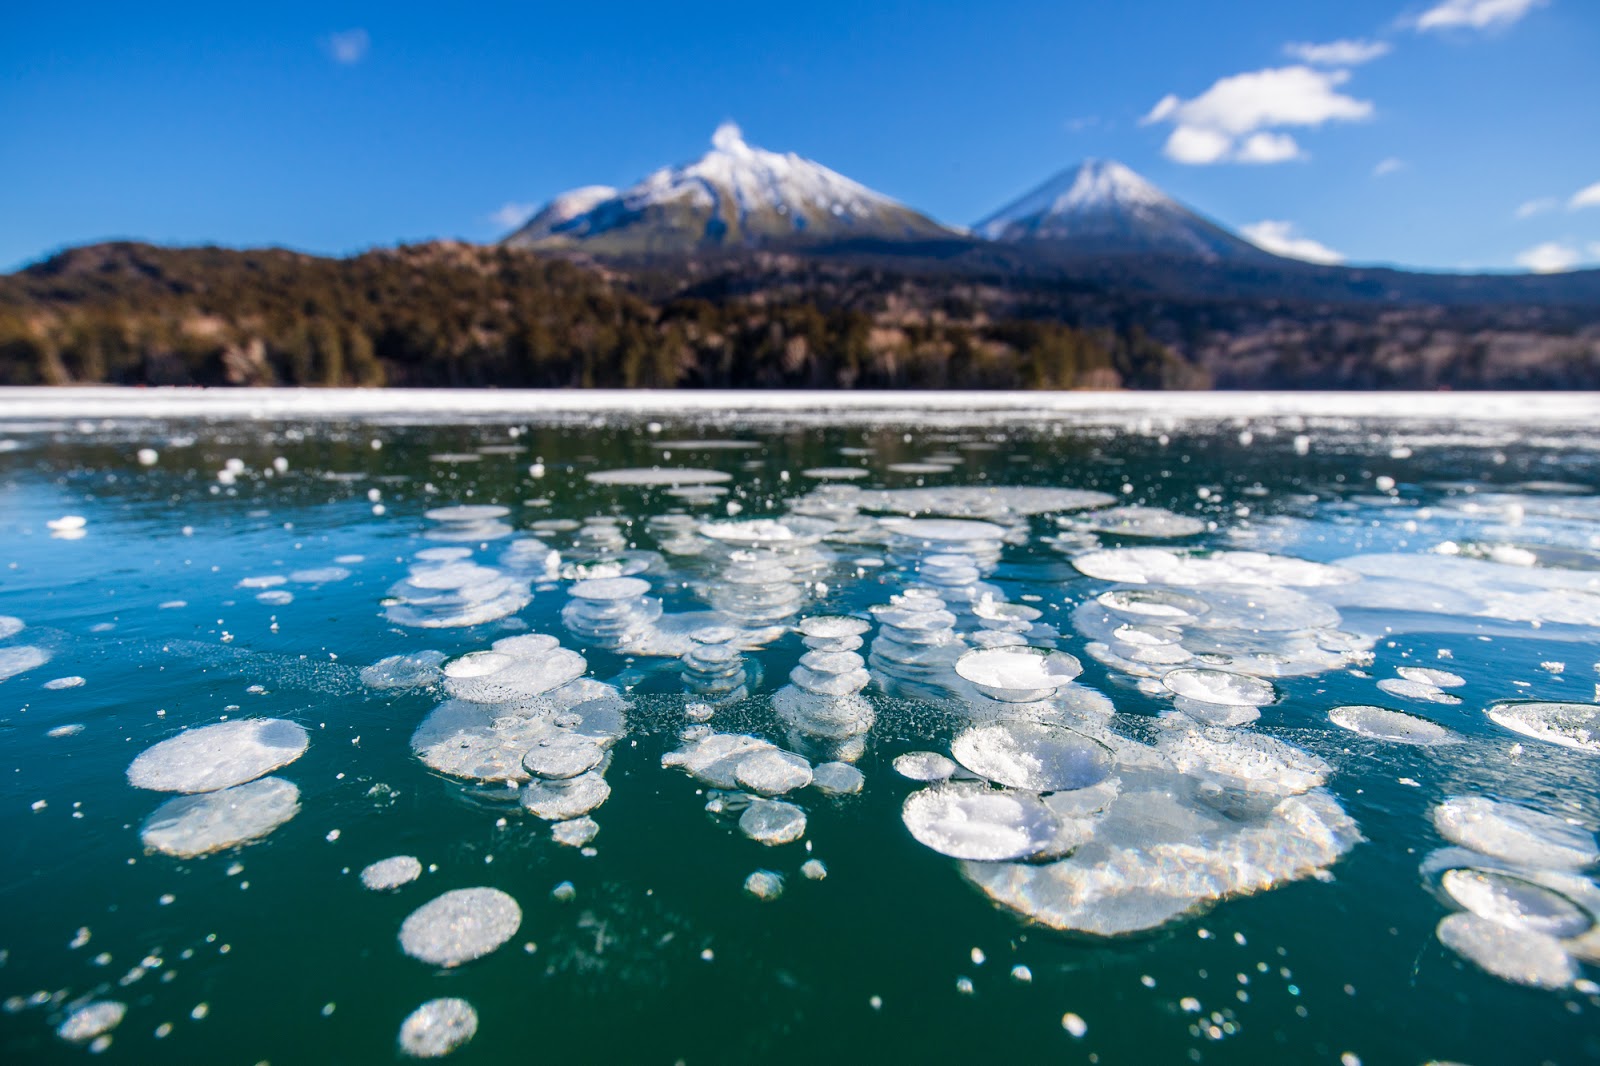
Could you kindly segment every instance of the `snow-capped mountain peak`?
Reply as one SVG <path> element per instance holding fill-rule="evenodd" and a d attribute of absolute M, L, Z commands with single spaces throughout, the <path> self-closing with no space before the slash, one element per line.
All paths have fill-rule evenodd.
<path fill-rule="evenodd" d="M 1092 159 L 1059 174 L 977 224 L 973 231 L 996 242 L 1044 241 L 1071 246 L 1076 250 L 1101 254 L 1152 253 L 1176 255 L 1208 261 L 1259 257 L 1262 253 L 1252 245 L 1184 207 L 1140 175 L 1116 161 Z"/>
<path fill-rule="evenodd" d="M 702 246 L 761 246 L 797 242 L 828 242 L 854 238 L 907 239 L 949 237 L 952 232 L 892 199 L 798 154 L 772 152 L 747 144 L 738 125 L 726 121 L 713 133 L 711 150 L 694 163 L 662 168 L 621 192 L 594 185 L 558 196 L 505 243 L 526 247 L 589 247 L 601 253 L 674 252 Z"/>

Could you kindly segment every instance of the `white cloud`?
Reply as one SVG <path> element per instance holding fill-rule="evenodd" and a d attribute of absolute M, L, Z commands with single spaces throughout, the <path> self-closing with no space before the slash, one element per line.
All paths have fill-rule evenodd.
<path fill-rule="evenodd" d="M 1548 0 L 1444 0 L 1415 18 L 1412 24 L 1419 31 L 1447 30 L 1459 28 L 1483 29 L 1508 26 L 1519 20 L 1535 7 L 1543 6 Z"/>
<path fill-rule="evenodd" d="M 1224 134 L 1198 127 L 1179 126 L 1169 135 L 1164 151 L 1168 158 L 1180 163 L 1195 165 L 1204 165 L 1220 162 L 1227 157 L 1232 146 L 1232 139 Z"/>
<path fill-rule="evenodd" d="M 1285 45 L 1284 50 L 1288 55 L 1315 66 L 1344 67 L 1363 64 L 1381 57 L 1390 51 L 1391 47 L 1387 42 L 1356 39 L 1342 39 L 1321 44 L 1307 43 L 1292 43 Z"/>
<path fill-rule="evenodd" d="M 1389 157 L 1382 160 L 1374 166 L 1372 173 L 1374 177 L 1383 177 L 1408 169 L 1408 163 L 1396 157 Z"/>
<path fill-rule="evenodd" d="M 1539 244 L 1517 255 L 1514 260 L 1517 265 L 1537 273 L 1554 273 L 1569 270 L 1579 262 L 1581 257 L 1578 249 L 1566 244 L 1552 241 Z"/>
<path fill-rule="evenodd" d="M 530 203 L 514 202 L 507 202 L 489 216 L 490 220 L 498 226 L 505 229 L 515 229 L 519 228 L 538 211 L 538 205 Z"/>
<path fill-rule="evenodd" d="M 1355 121 L 1371 117 L 1374 105 L 1336 91 L 1350 76 L 1346 70 L 1320 70 L 1298 65 L 1250 72 L 1222 78 L 1197 97 L 1186 101 L 1172 94 L 1163 97 L 1141 121 L 1141 125 L 1171 121 L 1176 127 L 1166 143 L 1166 156 L 1180 163 L 1204 164 L 1228 161 L 1255 163 L 1282 162 L 1302 156 L 1298 146 L 1280 127 L 1317 127 L 1329 121 Z"/>
<path fill-rule="evenodd" d="M 1591 258 L 1600 259 L 1600 242 L 1590 242 L 1586 248 Z"/>
<path fill-rule="evenodd" d="M 370 35 L 362 27 L 330 34 L 324 40 L 323 44 L 332 59 L 342 65 L 355 65 L 365 57 L 370 47 Z"/>
<path fill-rule="evenodd" d="M 1573 210 L 1589 207 L 1600 207 L 1600 182 L 1596 182 L 1574 194 L 1568 202 L 1568 209 Z"/>
<path fill-rule="evenodd" d="M 1243 163 L 1268 164 L 1283 162 L 1299 158 L 1301 154 L 1298 144 L 1292 136 L 1284 133 L 1264 131 L 1252 134 L 1242 142 L 1234 155 L 1235 161 Z"/>
<path fill-rule="evenodd" d="M 1559 206 L 1559 201 L 1553 197 L 1543 197 L 1525 202 L 1519 206 L 1514 213 L 1516 219 L 1523 220 L 1552 210 Z"/>
<path fill-rule="evenodd" d="M 1313 239 L 1295 235 L 1293 223 L 1279 220 L 1266 220 L 1249 225 L 1243 226 L 1241 231 L 1247 239 L 1264 250 L 1274 254 L 1321 264 L 1336 264 L 1344 261 L 1344 256 Z"/>

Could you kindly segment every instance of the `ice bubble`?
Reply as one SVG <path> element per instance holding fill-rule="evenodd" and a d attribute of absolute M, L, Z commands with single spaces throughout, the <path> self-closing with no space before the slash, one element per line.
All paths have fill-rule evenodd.
<path fill-rule="evenodd" d="M 721 471 L 693 468 L 653 468 L 631 468 L 592 472 L 586 475 L 588 481 L 594 484 L 613 486 L 636 486 L 647 487 L 715 484 L 732 480 L 732 475 Z"/>
<path fill-rule="evenodd" d="M 855 767 L 843 762 L 825 762 L 814 766 L 812 773 L 812 784 L 820 792 L 826 795 L 845 795 L 859 793 L 864 786 L 865 778 L 861 771 Z"/>
<path fill-rule="evenodd" d="M 1269 795 L 1290 796 L 1306 792 L 1322 784 L 1332 768 L 1319 757 L 1271 736 L 1211 727 L 1174 730 L 1158 739 L 1157 750 L 1164 754 L 1180 772 L 1197 776 L 1220 786 Z"/>
<path fill-rule="evenodd" d="M 152 790 L 200 793 L 242 784 L 296 761 L 308 748 L 308 734 L 299 724 L 283 719 L 241 719 L 190 729 L 143 751 L 127 768 L 127 779 L 132 786 Z"/>
<path fill-rule="evenodd" d="M 797 627 L 804 637 L 828 641 L 835 641 L 862 635 L 870 628 L 870 624 L 862 619 L 845 616 L 813 616 L 801 620 Z"/>
<path fill-rule="evenodd" d="M 812 784 L 813 772 L 809 762 L 800 756 L 775 749 L 758 751 L 741 760 L 735 771 L 735 780 L 738 785 L 753 792 L 768 796 L 779 795 Z"/>
<path fill-rule="evenodd" d="M 1479 797 L 1457 797 L 1448 799 L 1433 810 L 1433 822 L 1439 833 L 1451 842 L 1492 857 L 1525 866 L 1557 868 L 1585 868 L 1600 859 L 1594 836 L 1582 828 L 1571 825 L 1559 817 L 1516 804 Z"/>
<path fill-rule="evenodd" d="M 56 691 L 81 687 L 86 684 L 86 679 L 81 676 L 74 675 L 54 679 L 44 683 L 41 687 L 47 690 Z"/>
<path fill-rule="evenodd" d="M 437 998 L 423 1004 L 405 1018 L 401 1026 L 398 1041 L 403 1054 L 417 1058 L 436 1058 L 448 1055 L 472 1039 L 478 1030 L 478 1015 L 469 1002 L 458 998 Z"/>
<path fill-rule="evenodd" d="M 57 519 L 47 520 L 46 527 L 55 533 L 73 533 L 81 531 L 86 527 L 87 522 L 85 517 L 78 515 L 67 515 Z"/>
<path fill-rule="evenodd" d="M 1114 589 L 1097 596 L 1097 602 L 1111 610 L 1125 615 L 1178 620 L 1189 620 L 1210 611 L 1210 605 L 1200 598 L 1166 589 Z"/>
<path fill-rule="evenodd" d="M 1073 565 L 1086 576 L 1120 583 L 1177 585 L 1197 588 L 1220 585 L 1245 585 L 1311 587 L 1344 584 L 1357 580 L 1357 574 L 1342 568 L 1294 558 L 1247 551 L 1221 551 L 1208 554 L 1189 553 L 1157 548 L 1116 548 L 1087 553 L 1073 558 Z"/>
<path fill-rule="evenodd" d="M 1529 701 L 1500 701 L 1490 705 L 1486 713 L 1494 723 L 1512 731 L 1531 738 L 1592 753 L 1600 753 L 1600 705 L 1576 703 Z"/>
<path fill-rule="evenodd" d="M 73 1043 L 85 1043 L 113 1030 L 121 1023 L 126 1013 L 126 1005 L 117 1001 L 101 1000 L 86 1003 L 74 1009 L 57 1030 L 58 1037 Z"/>
<path fill-rule="evenodd" d="M 521 795 L 522 806 L 541 819 L 548 821 L 565 821 L 587 814 L 603 804 L 611 795 L 611 786 L 600 773 L 591 771 L 566 780 L 538 780 L 528 783 Z"/>
<path fill-rule="evenodd" d="M 961 544 L 973 542 L 990 542 L 1002 540 L 1006 534 L 1005 528 L 991 522 L 963 519 L 919 518 L 889 518 L 880 520 L 881 526 L 891 532 L 908 539 L 927 542 Z"/>
<path fill-rule="evenodd" d="M 1557 989 L 1570 985 L 1579 975 L 1577 966 L 1558 940 L 1545 934 L 1507 926 L 1472 913 L 1457 913 L 1448 916 L 1439 923 L 1436 933 L 1442 944 L 1494 976 L 1519 984 L 1538 988 Z"/>
<path fill-rule="evenodd" d="M 377 861 L 363 868 L 359 875 L 363 886 L 370 890 L 379 891 L 397 888 L 418 879 L 422 872 L 422 865 L 417 858 L 407 855 L 400 855 Z"/>
<path fill-rule="evenodd" d="M 551 827 L 551 836 L 556 842 L 569 847 L 582 847 L 592 841 L 599 831 L 599 824 L 592 818 L 585 816 L 558 822 Z"/>
<path fill-rule="evenodd" d="M 11 637 L 26 627 L 21 619 L 14 616 L 0 615 L 0 639 L 5 639 Z"/>
<path fill-rule="evenodd" d="M 1440 688 L 1459 687 L 1465 685 L 1465 679 L 1454 673 L 1439 669 L 1402 666 L 1396 669 L 1396 673 L 1403 679 Z"/>
<path fill-rule="evenodd" d="M 258 593 L 255 598 L 259 602 L 271 606 L 283 606 L 293 602 L 294 596 L 290 591 L 275 589 Z"/>
<path fill-rule="evenodd" d="M 870 472 L 864 468 L 854 467 L 816 467 L 806 469 L 801 472 L 804 476 L 822 480 L 852 480 L 870 477 Z"/>
<path fill-rule="evenodd" d="M 299 791 L 292 783 L 276 777 L 266 777 L 229 788 L 173 798 L 160 806 L 148 817 L 141 830 L 141 840 L 147 848 L 180 858 L 192 858 L 259 839 L 294 817 L 299 811 Z"/>
<path fill-rule="evenodd" d="M 809 880 L 818 881 L 825 879 L 828 872 L 824 863 L 814 858 L 808 860 L 801 865 L 800 870 L 801 874 Z"/>
<path fill-rule="evenodd" d="M 343 567 L 331 566 L 330 567 L 312 568 L 294 571 L 288 576 L 291 582 L 306 584 L 320 584 L 338 582 L 346 579 L 351 575 L 351 571 Z"/>
<path fill-rule="evenodd" d="M 553 717 L 559 707 L 578 717 L 584 731 L 593 734 L 600 718 L 616 716 L 606 712 L 612 701 L 553 702 L 555 697 L 567 692 L 565 688 L 544 698 L 551 702 L 533 704 L 523 713 L 508 713 L 508 707 L 453 700 L 440 705 L 421 723 L 411 738 L 412 751 L 429 767 L 451 776 L 482 781 L 524 781 L 529 776 L 523 765 L 524 755 L 537 744 L 561 731 Z"/>
<path fill-rule="evenodd" d="M 1420 746 L 1432 746 L 1459 743 L 1461 738 L 1447 728 L 1420 716 L 1370 705 L 1347 705 L 1334 708 L 1328 713 L 1330 721 L 1342 728 L 1373 739 Z"/>
<path fill-rule="evenodd" d="M 609 738 L 593 737 L 579 733 L 561 732 L 542 738 L 524 755 L 523 766 L 535 776 L 550 779 L 567 779 L 576 777 L 599 766 L 606 757 Z"/>
<path fill-rule="evenodd" d="M 1426 702 L 1452 705 L 1461 703 L 1460 698 L 1445 692 L 1435 685 L 1402 678 L 1381 679 L 1377 685 L 1380 690 L 1390 695 Z"/>
<path fill-rule="evenodd" d="M 4 648 L 0 648 L 0 682 L 48 663 L 51 657 L 50 653 L 38 647 L 24 645 Z"/>
<path fill-rule="evenodd" d="M 953 858 L 986 861 L 1017 859 L 1050 849 L 1062 826 L 1049 807 L 1031 793 L 996 790 L 976 782 L 959 782 L 938 785 L 911 793 L 903 804 L 902 819 L 913 837 L 928 848 Z"/>
<path fill-rule="evenodd" d="M 746 837 L 768 846 L 787 844 L 798 840 L 804 835 L 807 822 L 804 810 L 792 804 L 775 800 L 758 799 L 751 802 L 739 819 L 739 828 Z"/>
<path fill-rule="evenodd" d="M 1111 751 L 1104 744 L 1064 726 L 1023 720 L 1008 720 L 976 726 L 958 735 L 952 743 L 952 753 L 962 765 L 982 778 L 1015 788 L 1044 792 L 1087 788 L 1109 777 L 1113 763 Z"/>
<path fill-rule="evenodd" d="M 743 886 L 746 893 L 764 902 L 773 901 L 780 897 L 783 891 L 784 884 L 782 876 L 776 872 L 768 870 L 757 870 L 748 876 L 744 882 Z"/>
<path fill-rule="evenodd" d="M 1560 939 L 1567 939 L 1585 933 L 1594 923 L 1594 919 L 1577 904 L 1556 892 L 1519 877 L 1495 871 L 1472 869 L 1451 869 L 1442 874 L 1440 885 L 1447 895 L 1469 911 L 1483 918 L 1517 929 L 1526 929 Z"/>
<path fill-rule="evenodd" d="M 521 657 L 497 650 L 475 652 L 447 662 L 443 668 L 446 691 L 458 699 L 488 704 L 530 699 L 559 688 L 582 676 L 588 668 L 587 659 L 570 649 L 558 647 L 533 656 Z"/>
<path fill-rule="evenodd" d="M 1043 648 L 1021 647 L 1002 647 L 969 651 L 958 658 L 953 666 L 957 675 L 977 686 L 981 692 L 998 699 L 1020 702 L 1032 702 L 1049 696 L 1081 674 L 1082 664 L 1068 653 Z"/>
<path fill-rule="evenodd" d="M 1162 508 L 1134 505 L 1110 508 L 1085 514 L 1080 517 L 1061 521 L 1065 528 L 1149 538 L 1174 538 L 1194 535 L 1205 531 L 1206 523 L 1197 517 L 1180 515 Z"/>
<path fill-rule="evenodd" d="M 1015 519 L 1033 515 L 1108 506 L 1116 501 L 1113 497 L 1099 492 L 1066 488 L 1014 486 L 959 486 L 953 487 L 867 491 L 855 496 L 855 504 L 863 511 L 888 512 L 910 515 L 929 514 L 956 518 Z"/>
<path fill-rule="evenodd" d="M 1270 683 L 1255 677 L 1222 670 L 1202 668 L 1183 668 L 1167 672 L 1162 678 L 1162 683 L 1171 693 L 1204 703 L 1222 706 L 1260 707 L 1276 700 L 1276 692 Z"/>
<path fill-rule="evenodd" d="M 920 751 L 902 754 L 894 759 L 893 769 L 902 776 L 914 781 L 933 782 L 946 780 L 956 773 L 958 767 L 952 760 L 936 752 Z"/>
<path fill-rule="evenodd" d="M 442 678 L 441 665 L 446 657 L 442 652 L 431 650 L 385 657 L 362 669 L 360 676 L 362 681 L 367 687 L 380 690 L 424 688 L 437 684 Z"/>
<path fill-rule="evenodd" d="M 745 758 L 761 752 L 777 750 L 776 746 L 765 740 L 748 735 L 712 733 L 662 757 L 662 768 L 679 768 L 704 783 L 716 788 L 733 789 L 738 787 L 736 775 L 739 766 Z"/>
<path fill-rule="evenodd" d="M 510 939 L 521 925 L 522 913 L 515 899 L 499 889 L 476 887 L 449 891 L 413 911 L 403 922 L 399 935 L 400 945 L 406 954 L 423 962 L 442 967 L 454 967 L 490 953 Z"/>
<path fill-rule="evenodd" d="M 136 454 L 137 461 L 143 466 L 155 466 L 159 461 L 159 452 L 155 449 L 146 447 L 138 450 Z"/>

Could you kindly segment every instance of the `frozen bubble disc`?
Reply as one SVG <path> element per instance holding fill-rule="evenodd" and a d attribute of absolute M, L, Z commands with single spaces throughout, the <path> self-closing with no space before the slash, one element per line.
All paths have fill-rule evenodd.
<path fill-rule="evenodd" d="M 1396 743 L 1420 746 L 1433 746 L 1459 743 L 1461 738 L 1445 727 L 1418 715 L 1370 705 L 1345 705 L 1330 710 L 1329 719 L 1335 725 L 1368 738 Z"/>
<path fill-rule="evenodd" d="M 1097 602 L 1109 609 L 1124 615 L 1147 618 L 1188 619 L 1207 613 L 1210 609 L 1209 604 L 1197 597 L 1168 589 L 1124 589 L 1110 590 L 1097 596 Z"/>
<path fill-rule="evenodd" d="M 732 474 L 720 471 L 697 468 L 653 468 L 633 468 L 591 472 L 585 476 L 590 483 L 602 485 L 654 487 L 688 485 L 705 485 L 732 481 Z"/>
<path fill-rule="evenodd" d="M 101 1000 L 87 1003 L 73 1010 L 57 1030 L 58 1037 L 73 1043 L 85 1043 L 116 1028 L 126 1015 L 126 1005 L 118 1001 Z"/>
<path fill-rule="evenodd" d="M 360 873 L 360 879 L 364 887 L 373 891 L 384 891 L 400 887 L 420 877 L 422 872 L 422 865 L 416 857 L 407 855 L 399 855 L 374 862 L 363 869 Z"/>
<path fill-rule="evenodd" d="M 928 848 L 952 858 L 985 861 L 1002 861 L 1030 856 L 1051 847 L 1060 829 L 1059 820 L 1039 798 L 1029 793 L 1001 791 L 979 783 L 957 781 L 911 792 L 902 806 L 902 820 L 914 838 Z"/>
<path fill-rule="evenodd" d="M 279 778 L 268 777 L 230 788 L 201 794 L 175 797 L 160 806 L 148 817 L 141 830 L 141 840 L 147 848 L 179 858 L 191 858 L 260 839 L 295 816 L 299 810 L 299 792 L 294 784 Z"/>
<path fill-rule="evenodd" d="M 449 891 L 413 911 L 403 922 L 399 935 L 400 944 L 406 954 L 423 962 L 442 967 L 453 967 L 491 953 L 513 936 L 521 925 L 522 913 L 515 899 L 506 893 L 493 888 L 477 887 Z"/>
<path fill-rule="evenodd" d="M 1519 984 L 1539 988 L 1556 989 L 1565 987 L 1578 978 L 1577 966 L 1558 940 L 1546 934 L 1503 925 L 1472 913 L 1457 913 L 1448 916 L 1439 923 L 1436 933 L 1442 944 L 1496 977 Z"/>
<path fill-rule="evenodd" d="M 1600 860 L 1593 835 L 1559 817 L 1516 804 L 1474 796 L 1449 798 L 1433 810 L 1433 822 L 1439 833 L 1451 842 L 1474 851 L 1518 865 L 1562 869 L 1584 868 Z"/>
<path fill-rule="evenodd" d="M 963 767 L 988 780 L 1015 788 L 1041 792 L 1076 790 L 1095 785 L 1110 775 L 1115 760 L 1109 747 L 1065 726 L 1024 720 L 1010 720 L 981 725 L 962 732 L 952 743 L 952 752 Z"/>
<path fill-rule="evenodd" d="M 764 845 L 775 846 L 795 842 L 804 835 L 807 823 L 805 811 L 797 806 L 782 801 L 761 799 L 753 801 L 745 810 L 739 820 L 739 828 L 745 836 Z"/>
<path fill-rule="evenodd" d="M 558 732 L 540 740 L 524 755 L 523 766 L 534 776 L 549 779 L 570 779 L 593 769 L 605 759 L 607 743 L 602 739 L 578 733 Z"/>
<path fill-rule="evenodd" d="M 439 998 L 424 1003 L 409 1015 L 401 1025 L 398 1041 L 403 1053 L 414 1058 L 436 1058 L 448 1055 L 472 1039 L 478 1029 L 478 1017 L 474 1008 L 465 1000 L 457 998 Z"/>
<path fill-rule="evenodd" d="M 1522 701 L 1500 701 L 1490 705 L 1486 712 L 1491 721 L 1509 730 L 1534 739 L 1595 754 L 1600 754 L 1600 705 L 1562 702 Z"/>
<path fill-rule="evenodd" d="M 953 666 L 957 675 L 977 686 L 985 695 L 1008 702 L 1032 702 L 1045 698 L 1080 675 L 1083 668 L 1079 660 L 1068 653 L 1041 648 L 1015 646 L 974 650 L 963 654 Z"/>
<path fill-rule="evenodd" d="M 535 780 L 525 787 L 521 795 L 522 806 L 535 816 L 547 821 L 565 821 L 585 815 L 602 805 L 611 795 L 610 785 L 600 773 L 591 771 L 570 779 L 560 780 Z"/>
<path fill-rule="evenodd" d="M 242 719 L 191 729 L 146 749 L 128 766 L 127 779 L 132 786 L 151 790 L 195 793 L 212 791 L 246 783 L 297 760 L 309 746 L 307 733 L 299 724 L 283 719 Z"/>
<path fill-rule="evenodd" d="M 650 590 L 650 584 L 642 579 L 630 577 L 588 579 L 577 582 L 570 587 L 569 593 L 573 598 L 592 601 L 604 602 L 636 599 L 647 594 Z"/>
<path fill-rule="evenodd" d="M 1441 878 L 1440 886 L 1451 899 L 1478 916 L 1515 929 L 1524 929 L 1561 939 L 1578 936 L 1592 927 L 1593 919 L 1583 908 L 1559 893 L 1524 879 L 1498 871 L 1459 868 L 1445 871 Z"/>
<path fill-rule="evenodd" d="M 1273 703 L 1276 698 L 1276 691 L 1270 683 L 1257 677 L 1209 668 L 1183 668 L 1167 672 L 1162 679 L 1163 686 L 1176 695 L 1212 705 L 1258 707 Z"/>
<path fill-rule="evenodd" d="M 752 754 L 740 761 L 735 771 L 736 782 L 742 787 L 766 796 L 777 795 L 810 785 L 813 780 L 812 767 L 806 759 L 794 754 L 775 749 L 766 749 Z"/>

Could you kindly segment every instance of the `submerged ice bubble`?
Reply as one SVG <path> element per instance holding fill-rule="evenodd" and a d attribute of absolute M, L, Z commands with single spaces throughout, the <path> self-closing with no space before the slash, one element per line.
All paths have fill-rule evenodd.
<path fill-rule="evenodd" d="M 400 945 L 407 955 L 429 964 L 450 968 L 489 954 L 510 939 L 521 925 L 522 912 L 515 898 L 495 888 L 476 887 L 449 891 L 413 911 L 403 922 L 399 935 Z"/>
<path fill-rule="evenodd" d="M 1478 916 L 1515 929 L 1524 929 L 1561 939 L 1578 936 L 1594 926 L 1594 917 L 1571 900 L 1550 889 L 1520 877 L 1492 870 L 1466 869 L 1445 870 L 1439 885 L 1451 899 Z"/>
<path fill-rule="evenodd" d="M 1431 746 L 1459 743 L 1462 739 L 1449 729 L 1421 716 L 1370 705 L 1347 705 L 1334 708 L 1328 712 L 1330 721 L 1339 727 L 1372 739 L 1419 746 Z"/>
<path fill-rule="evenodd" d="M 991 861 L 1028 857 L 1050 848 L 1060 829 L 1059 821 L 1047 805 L 1030 793 L 996 790 L 979 783 L 957 781 L 919 790 L 905 798 L 901 816 L 910 834 L 926 847 L 952 858 Z"/>
<path fill-rule="evenodd" d="M 745 836 L 759 843 L 770 846 L 792 843 L 804 836 L 807 823 L 805 811 L 800 807 L 779 800 L 755 799 L 742 813 L 739 820 L 739 828 Z"/>
<path fill-rule="evenodd" d="M 296 761 L 305 751 L 310 741 L 304 728 L 286 719 L 242 719 L 191 729 L 145 750 L 128 766 L 127 777 L 132 786 L 152 790 L 200 793 L 242 784 Z"/>
<path fill-rule="evenodd" d="M 295 785 L 279 778 L 266 777 L 229 788 L 176 797 L 159 806 L 147 819 L 141 829 L 141 840 L 147 848 L 179 858 L 192 858 L 260 839 L 294 817 L 299 811 L 299 792 Z"/>
<path fill-rule="evenodd" d="M 1486 713 L 1491 720 L 1504 728 L 1534 739 L 1591 753 L 1600 754 L 1600 705 L 1576 703 L 1531 701 L 1501 701 L 1490 705 Z"/>
<path fill-rule="evenodd" d="M 534 780 L 522 790 L 521 805 L 537 817 L 547 821 L 565 821 L 585 815 L 602 805 L 611 795 L 611 786 L 599 772 L 591 771 L 565 780 Z"/>
<path fill-rule="evenodd" d="M 1551 936 L 1523 928 L 1513 928 L 1468 912 L 1451 914 L 1440 921 L 1436 933 L 1441 943 L 1494 976 L 1519 984 L 1540 988 L 1559 989 L 1571 984 L 1578 976 L 1577 966 L 1558 940 Z"/>
<path fill-rule="evenodd" d="M 446 1056 L 471 1040 L 477 1031 L 479 1022 L 475 1009 L 465 1000 L 457 998 L 439 998 L 424 1003 L 409 1015 L 401 1025 L 398 1040 L 402 1052 L 414 1058 L 434 1058 Z"/>
<path fill-rule="evenodd" d="M 126 1004 L 110 1000 L 99 1000 L 83 1004 L 75 1008 L 57 1030 L 58 1037 L 73 1043 L 86 1043 L 114 1029 L 122 1022 L 127 1010 Z"/>
<path fill-rule="evenodd" d="M 967 652 L 954 662 L 955 674 L 976 685 L 985 695 L 1010 702 L 1032 702 L 1049 696 L 1081 674 L 1083 666 L 1073 655 L 1054 650 L 1019 646 L 981 649 Z"/>
<path fill-rule="evenodd" d="M 1083 789 L 1098 783 L 1110 775 L 1114 761 L 1110 749 L 1098 741 L 1061 725 L 1023 720 L 1008 720 L 972 727 L 955 738 L 951 750 L 960 764 L 979 776 L 1002 785 L 1041 792 Z"/>
<path fill-rule="evenodd" d="M 398 855 L 372 863 L 362 869 L 359 876 L 364 888 L 375 891 L 383 891 L 397 888 L 418 879 L 422 872 L 422 865 L 416 857 L 407 855 Z"/>
<path fill-rule="evenodd" d="M 1562 868 L 1585 868 L 1600 860 L 1600 854 L 1593 834 L 1556 816 L 1514 803 L 1473 796 L 1450 798 L 1433 809 L 1433 822 L 1440 834 L 1452 842 L 1477 852 L 1512 863 L 1535 867 Z"/>
<path fill-rule="evenodd" d="M 50 662 L 51 654 L 42 648 L 24 645 L 12 647 L 0 648 L 0 682 L 24 673 Z"/>

